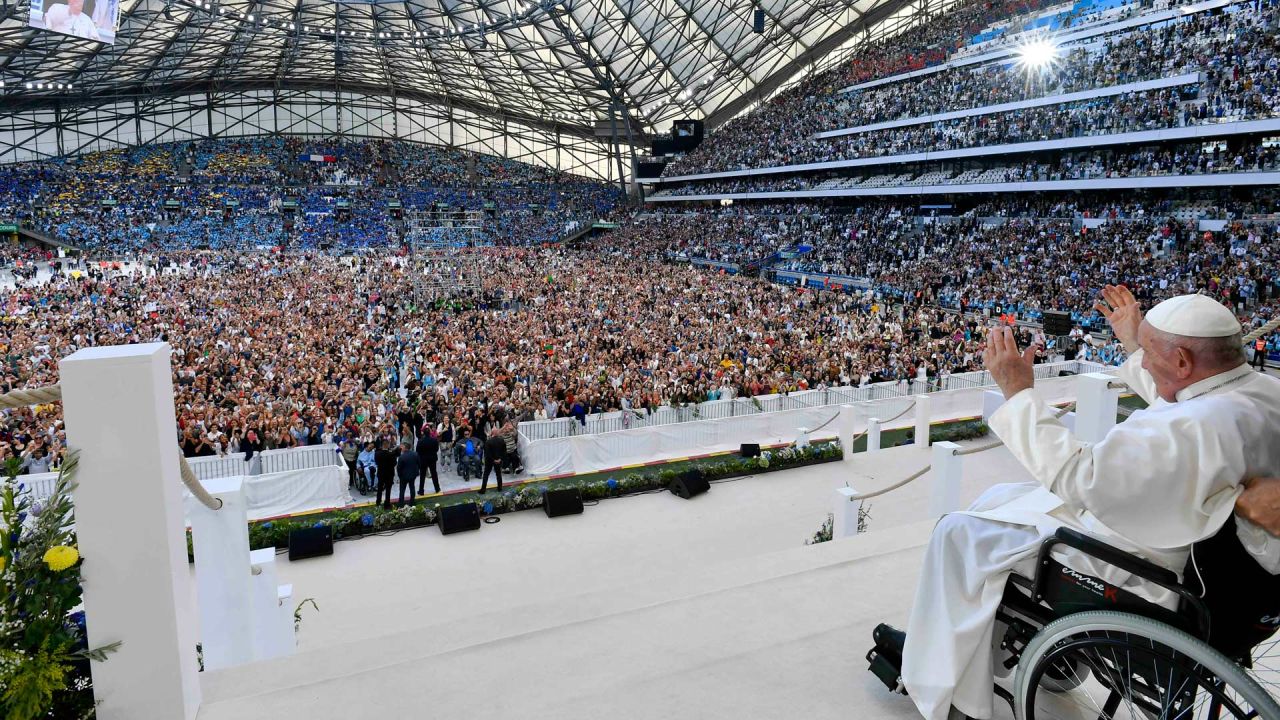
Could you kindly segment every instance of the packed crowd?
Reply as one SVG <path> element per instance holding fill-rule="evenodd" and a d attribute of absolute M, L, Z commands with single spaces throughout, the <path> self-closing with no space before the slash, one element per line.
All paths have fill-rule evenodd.
<path fill-rule="evenodd" d="M 190 455 L 335 442 L 403 441 L 430 424 L 451 438 L 484 437 L 497 423 L 561 416 L 583 419 L 589 413 L 628 408 L 641 412 L 660 405 L 916 376 L 916 367 L 949 372 L 976 368 L 977 325 L 941 312 L 917 308 L 901 320 L 869 296 L 799 293 L 756 278 L 717 283 L 696 270 L 639 259 L 624 249 L 601 246 L 582 251 L 563 249 L 487 249 L 483 288 L 469 296 L 427 303 L 410 292 L 418 266 L 403 257 L 336 258 L 317 254 L 181 254 L 105 272 L 95 265 L 0 293 L 0 345 L 5 349 L 4 389 L 57 382 L 57 359 L 83 346 L 163 340 L 172 344 L 178 440 Z M 0 453 L 24 457 L 33 472 L 47 468 L 65 449 L 59 407 L 52 405 L 8 411 L 0 425 Z"/>
<path fill-rule="evenodd" d="M 192 455 L 336 442 L 354 451 L 385 439 L 392 448 L 433 426 L 445 442 L 484 437 L 520 421 L 619 410 L 643 412 L 656 406 L 914 377 L 920 367 L 933 377 L 977 368 L 982 324 L 938 307 L 1035 320 L 1044 309 L 1068 309 L 1089 328 L 1092 298 L 1103 283 L 1129 283 L 1145 302 L 1188 291 L 1208 292 L 1234 308 L 1246 322 L 1262 323 L 1280 296 L 1280 236 L 1275 225 L 1237 221 L 1221 232 L 1202 232 L 1120 199 L 1090 213 L 1143 217 L 1082 230 L 1075 221 L 1082 209 L 1060 199 L 999 208 L 1005 216 L 1048 214 L 983 224 L 975 213 L 923 223 L 906 208 L 873 203 L 853 209 L 825 205 L 728 207 L 719 213 L 648 213 L 582 248 L 484 248 L 472 251 L 483 270 L 474 289 L 449 297 L 423 291 L 449 259 L 380 252 L 345 257 L 318 253 L 173 253 L 112 270 L 95 263 L 62 268 L 49 281 L 18 279 L 15 289 L 0 291 L 0 345 L 4 350 L 3 389 L 56 383 L 57 359 L 85 346 L 163 340 L 173 344 L 178 441 Z M 0 422 L 0 456 L 17 456 L 32 473 L 57 464 L 64 442 L 57 405 L 9 411 Z M 746 263 L 768 260 L 772 268 L 865 277 L 868 282 L 837 293 L 799 290 L 752 277 L 732 277 L 679 263 L 699 256 Z M 1124 359 L 1120 348 L 1102 339 L 1077 344 L 1086 358 L 1113 361 Z"/>
<path fill-rule="evenodd" d="M 44 230 L 69 243 L 97 252 L 115 255 L 186 248 L 237 249 L 281 246 L 295 248 L 387 246 L 407 237 L 410 228 L 393 214 L 388 203 L 400 201 L 402 216 L 443 206 L 459 210 L 491 210 L 479 231 L 466 234 L 466 243 L 530 245 L 555 240 L 568 224 L 608 212 L 617 203 L 617 190 L 605 184 L 508 160 L 445 149 L 382 141 L 360 141 L 317 146 L 317 141 L 279 138 L 209 141 L 97 153 L 65 163 L 36 163 L 0 168 L 0 217 Z M 310 170 L 320 167 L 356 184 L 289 185 L 320 180 Z M 323 147 L 337 153 L 331 162 L 316 163 L 297 159 Z M 298 206 L 292 216 L 281 213 L 285 198 L 293 198 Z M 381 183 L 394 177 L 393 186 Z"/>
<path fill-rule="evenodd" d="M 1277 146 L 1253 138 L 1229 144 L 1225 141 L 1120 147 L 1108 149 L 1061 153 L 1051 159 L 1009 162 L 962 171 L 928 169 L 902 172 L 905 168 L 888 168 L 891 173 L 847 175 L 833 172 L 768 177 L 747 177 L 683 183 L 667 186 L 650 197 L 662 197 L 755 192 L 774 192 L 913 185 L 961 185 L 973 183 L 1002 183 L 1159 176 L 1164 175 L 1198 175 L 1228 172 L 1273 172 L 1280 169 Z"/>
<path fill-rule="evenodd" d="M 1072 311 L 1085 325 L 1097 322 L 1089 300 L 1104 283 L 1125 283 L 1141 289 L 1152 300 L 1184 292 L 1206 292 L 1241 311 L 1266 313 L 1280 294 L 1280 227 L 1271 222 L 1233 221 L 1223 233 L 1200 233 L 1191 225 L 1153 211 L 1131 211 L 1125 221 L 1114 208 L 1092 213 L 1118 219 L 1091 230 L 1076 222 L 1077 211 L 1059 201 L 1042 217 L 1029 216 L 995 223 L 978 221 L 991 207 L 968 212 L 955 222 L 933 222 L 908 208 L 887 203 L 863 205 L 853 211 L 832 206 L 750 205 L 694 214 L 672 209 L 640 215 L 615 235 L 624 246 L 679 260 L 703 258 L 745 266 L 768 257 L 768 269 L 860 279 L 850 287 L 869 286 L 879 295 L 963 310 L 985 310 L 1035 321 L 1048 309 Z M 720 238 L 712 255 L 701 252 L 711 237 Z M 777 254 L 790 249 L 794 258 Z"/>
<path fill-rule="evenodd" d="M 770 104 L 711 133 L 698 149 L 668 165 L 667 176 L 819 162 L 1135 131 L 1274 117 L 1280 114 L 1280 43 L 1276 31 L 1280 4 L 1238 4 L 1223 14 L 1203 13 L 1110 39 L 1100 50 L 1070 50 L 1061 66 L 1029 80 L 1026 75 L 1003 65 L 958 69 L 848 94 L 837 94 L 806 84 L 811 93 Z M 1195 70 L 1203 75 L 1200 84 L 848 135 L 816 140 L 813 133 L 885 120 L 924 116 L 985 105 L 1171 75 Z"/>

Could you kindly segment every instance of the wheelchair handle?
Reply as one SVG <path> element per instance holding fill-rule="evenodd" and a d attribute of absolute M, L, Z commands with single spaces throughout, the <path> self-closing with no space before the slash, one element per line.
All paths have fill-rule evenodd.
<path fill-rule="evenodd" d="M 1146 560 L 1120 550 L 1098 539 L 1067 527 L 1059 527 L 1052 536 L 1043 541 L 1039 550 L 1037 568 L 1034 584 L 1034 598 L 1036 602 L 1044 600 L 1048 576 L 1044 570 L 1049 566 L 1050 552 L 1058 544 L 1066 545 L 1172 592 L 1194 611 L 1196 623 L 1202 638 L 1208 638 L 1210 628 L 1208 610 L 1200 598 L 1179 583 L 1176 573 Z"/>

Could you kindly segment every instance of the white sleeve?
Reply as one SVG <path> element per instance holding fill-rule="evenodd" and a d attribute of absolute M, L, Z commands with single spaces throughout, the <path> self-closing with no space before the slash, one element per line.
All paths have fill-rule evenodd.
<path fill-rule="evenodd" d="M 1102 441 L 1092 444 L 1077 440 L 1034 389 L 1026 389 L 1012 397 L 990 418 L 990 427 L 1038 481 L 1070 506 L 1091 512 L 1112 529 L 1131 540 L 1153 548 L 1173 548 L 1187 545 L 1214 534 L 1231 512 L 1247 467 L 1238 434 L 1233 441 L 1234 424 L 1228 419 L 1213 423 L 1214 405 L 1197 402 L 1197 418 L 1177 411 L 1139 413 L 1113 428 Z"/>

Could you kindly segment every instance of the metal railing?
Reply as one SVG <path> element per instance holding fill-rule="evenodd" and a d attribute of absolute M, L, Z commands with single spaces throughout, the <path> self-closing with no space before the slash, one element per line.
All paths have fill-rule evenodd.
<path fill-rule="evenodd" d="M 590 435 L 625 430 L 788 410 L 839 405 L 872 400 L 906 397 L 934 392 L 971 388 L 996 386 L 988 371 L 978 371 L 931 378 L 870 384 L 862 387 L 844 386 L 762 396 L 709 401 L 681 406 L 663 406 L 650 411 L 641 409 L 588 415 L 584 423 L 572 418 L 560 418 L 519 423 L 519 431 L 528 442 L 582 435 Z M 1068 361 L 1034 366 L 1037 379 L 1057 376 L 1062 370 L 1077 373 L 1104 370 L 1106 366 L 1085 361 Z"/>

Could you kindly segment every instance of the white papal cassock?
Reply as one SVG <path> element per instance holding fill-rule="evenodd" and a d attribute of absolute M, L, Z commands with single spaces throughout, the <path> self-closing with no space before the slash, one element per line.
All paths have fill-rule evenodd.
<path fill-rule="evenodd" d="M 1011 570 L 1031 576 L 1040 541 L 1064 524 L 1085 531 L 1181 574 L 1192 544 L 1215 534 L 1232 512 L 1244 478 L 1280 476 L 1280 380 L 1251 371 L 1246 364 L 1180 390 L 1173 404 L 1160 399 L 1138 351 L 1119 370 L 1119 377 L 1151 405 L 1112 429 L 1102 441 L 1092 444 L 1077 441 L 1033 388 L 1012 396 L 990 419 L 990 427 L 1038 482 L 993 487 L 967 511 L 942 517 L 928 547 L 908 627 L 903 662 L 903 682 L 921 714 L 932 720 L 946 720 L 951 706 L 975 718 L 990 718 L 993 712 L 993 629 L 995 614 Z M 1168 593 L 1143 586 L 1127 574 L 1066 550 L 1057 556 L 1065 565 L 1106 579 L 1156 601 L 1169 602 Z M 1280 573 L 1280 541 L 1241 519 L 1238 533 L 1246 548 L 1272 573 Z"/>

